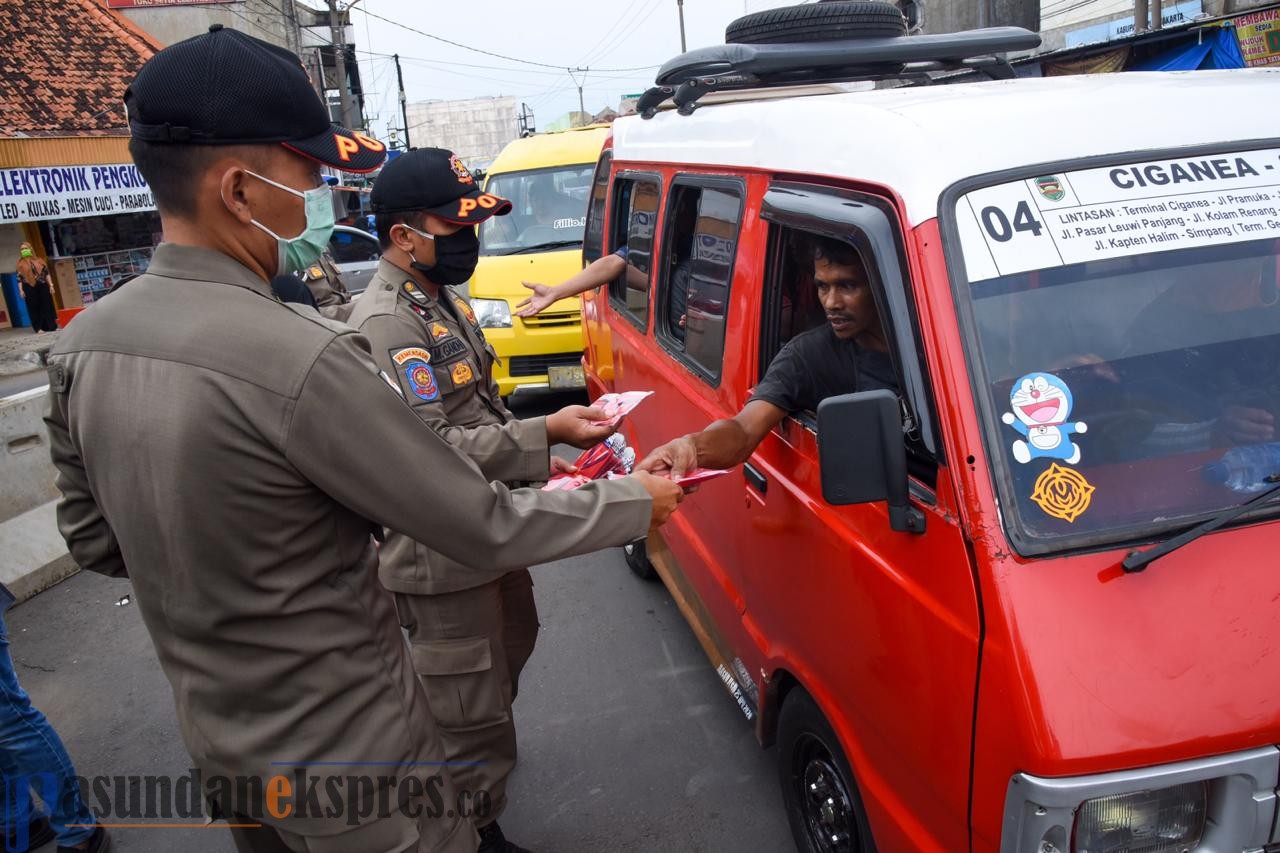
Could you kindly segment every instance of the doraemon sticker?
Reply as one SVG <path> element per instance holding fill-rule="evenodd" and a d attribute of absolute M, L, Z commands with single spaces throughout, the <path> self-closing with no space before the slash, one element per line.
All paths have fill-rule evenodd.
<path fill-rule="evenodd" d="M 440 399 L 440 390 L 429 364 L 431 356 L 428 351 L 419 347 L 409 347 L 391 351 L 392 360 L 397 366 L 406 383 L 409 392 L 423 401 L 430 402 Z"/>
<path fill-rule="evenodd" d="M 1030 373 L 1015 382 L 1010 395 L 1011 411 L 1002 415 L 1002 421 L 1021 434 L 1026 439 L 1013 441 L 1012 453 L 1016 461 L 1023 464 L 1039 458 L 1061 460 L 1069 464 L 1077 464 L 1081 457 L 1081 449 L 1067 436 L 1086 433 L 1088 427 L 1083 421 L 1070 421 L 1073 405 L 1073 397 L 1067 385 L 1055 375 L 1046 373 Z"/>

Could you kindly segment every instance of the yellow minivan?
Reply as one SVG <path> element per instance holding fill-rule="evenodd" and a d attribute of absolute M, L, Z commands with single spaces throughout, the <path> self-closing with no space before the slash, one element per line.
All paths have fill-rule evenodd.
<path fill-rule="evenodd" d="M 519 138 L 506 146 L 488 169 L 485 190 L 513 201 L 510 215 L 490 218 L 480 228 L 480 260 L 469 286 L 469 295 L 486 337 L 501 358 L 493 370 L 503 398 L 520 388 L 576 389 L 586 387 L 580 360 L 584 346 L 578 298 L 562 300 L 532 318 L 515 317 L 515 305 L 531 294 L 522 282 L 555 284 L 580 271 L 586 213 L 594 169 L 610 128 L 603 125 Z"/>

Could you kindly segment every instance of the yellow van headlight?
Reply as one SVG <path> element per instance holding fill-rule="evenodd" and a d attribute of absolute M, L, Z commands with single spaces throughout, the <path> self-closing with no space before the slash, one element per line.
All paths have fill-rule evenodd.
<path fill-rule="evenodd" d="M 485 299 L 472 298 L 471 305 L 475 313 L 479 324 L 483 328 L 509 328 L 513 325 L 509 305 L 505 300 Z"/>
<path fill-rule="evenodd" d="M 1072 849 L 1077 853 L 1180 853 L 1198 848 L 1205 829 L 1208 802 L 1207 787 L 1204 782 L 1194 782 L 1156 790 L 1102 797 L 1085 801 L 1080 807 L 1075 827 Z"/>

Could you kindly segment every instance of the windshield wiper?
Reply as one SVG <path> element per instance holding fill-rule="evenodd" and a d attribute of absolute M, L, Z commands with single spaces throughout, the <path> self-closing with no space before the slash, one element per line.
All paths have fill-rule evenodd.
<path fill-rule="evenodd" d="M 1207 521 L 1181 534 L 1145 551 L 1133 550 L 1122 560 L 1122 568 L 1127 573 L 1141 572 L 1154 561 L 1180 548 L 1228 523 L 1248 511 L 1267 502 L 1280 493 L 1280 473 L 1267 476 L 1263 481 L 1275 485 L 1243 504 L 1224 510 Z"/>
<path fill-rule="evenodd" d="M 513 255 L 537 251 L 581 245 L 582 239 L 576 240 L 564 240 L 545 242 L 522 247 L 503 253 L 505 255 Z"/>

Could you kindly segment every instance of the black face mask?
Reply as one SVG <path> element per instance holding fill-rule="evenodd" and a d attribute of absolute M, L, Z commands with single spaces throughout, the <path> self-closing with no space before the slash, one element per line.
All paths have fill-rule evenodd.
<path fill-rule="evenodd" d="M 471 277 L 478 263 L 479 251 L 479 242 L 475 227 L 465 227 L 451 235 L 435 237 L 436 265 L 429 266 L 413 260 L 410 266 L 424 274 L 427 279 L 436 285 L 447 286 L 463 284 Z"/>

